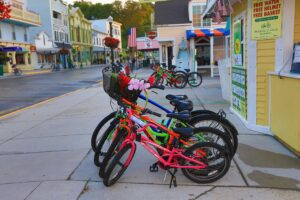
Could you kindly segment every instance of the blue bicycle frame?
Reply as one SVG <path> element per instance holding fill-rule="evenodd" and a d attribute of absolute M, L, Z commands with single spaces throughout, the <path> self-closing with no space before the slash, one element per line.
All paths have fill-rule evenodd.
<path fill-rule="evenodd" d="M 174 110 L 175 111 L 170 111 L 170 110 L 162 106 L 156 102 L 148 98 L 148 100 L 144 95 L 140 94 L 139 97 L 141 99 L 146 101 L 146 100 L 151 104 L 157 107 L 162 110 L 168 114 L 169 113 L 173 113 L 176 111 Z M 169 127 L 170 124 L 172 120 L 173 119 L 169 118 L 166 124 L 166 127 Z"/>

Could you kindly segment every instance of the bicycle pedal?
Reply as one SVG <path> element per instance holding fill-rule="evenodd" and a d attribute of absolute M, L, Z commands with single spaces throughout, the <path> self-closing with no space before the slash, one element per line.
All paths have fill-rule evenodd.
<path fill-rule="evenodd" d="M 157 164 L 152 164 L 154 165 L 150 166 L 149 171 L 152 172 L 158 172 L 158 168 Z"/>

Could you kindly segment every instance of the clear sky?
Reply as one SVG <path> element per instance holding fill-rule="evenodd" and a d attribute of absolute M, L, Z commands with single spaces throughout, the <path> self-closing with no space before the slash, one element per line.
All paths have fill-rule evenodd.
<path fill-rule="evenodd" d="M 113 0 L 85 0 L 83 1 L 87 1 L 95 3 L 104 3 L 102 4 L 107 3 L 111 3 L 115 1 Z M 71 4 L 75 1 L 77 0 L 63 0 L 66 2 L 70 4 Z M 127 0 L 122 0 L 125 1 Z"/>

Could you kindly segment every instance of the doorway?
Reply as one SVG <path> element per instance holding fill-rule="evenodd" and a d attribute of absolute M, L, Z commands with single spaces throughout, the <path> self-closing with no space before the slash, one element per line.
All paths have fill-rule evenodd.
<path fill-rule="evenodd" d="M 172 61 L 174 56 L 173 55 L 173 46 L 168 46 L 167 49 L 167 53 L 168 57 L 167 60 L 167 64 L 169 68 L 172 66 Z"/>
<path fill-rule="evenodd" d="M 211 49 L 210 42 L 210 38 L 206 37 L 202 37 L 198 39 L 197 38 L 195 46 L 196 52 L 196 58 L 197 66 L 199 67 L 210 66 L 211 54 L 210 56 Z"/>

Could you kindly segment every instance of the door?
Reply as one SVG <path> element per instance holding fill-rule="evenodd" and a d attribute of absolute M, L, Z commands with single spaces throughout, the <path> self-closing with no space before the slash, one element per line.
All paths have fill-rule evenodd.
<path fill-rule="evenodd" d="M 173 46 L 169 46 L 168 48 L 167 46 L 167 56 L 168 54 L 167 63 L 168 67 L 171 67 L 172 65 L 172 61 L 174 56 L 173 53 Z"/>

